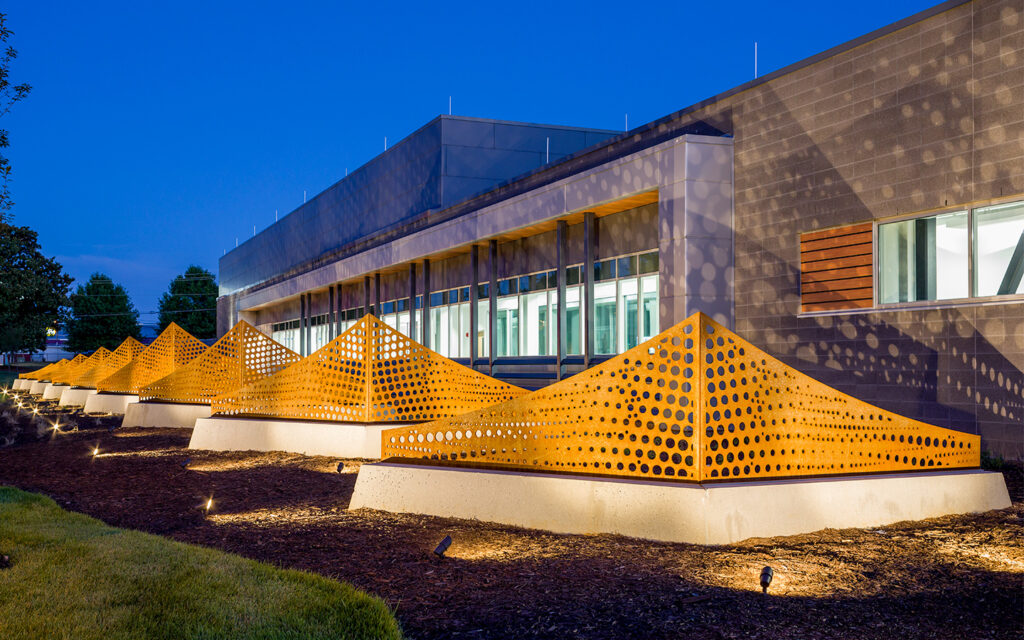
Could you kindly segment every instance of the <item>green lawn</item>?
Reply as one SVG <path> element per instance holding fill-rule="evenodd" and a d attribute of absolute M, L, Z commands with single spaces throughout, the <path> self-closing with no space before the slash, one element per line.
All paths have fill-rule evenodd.
<path fill-rule="evenodd" d="M 0 486 L 0 555 L 10 555 L 12 567 L 0 570 L 0 638 L 7 640 L 35 638 L 101 639 L 156 638 L 178 639 L 193 638 L 401 638 L 398 624 L 383 602 L 342 583 L 306 573 L 281 569 L 214 550 L 176 542 L 152 535 L 114 528 L 86 516 L 62 510 L 49 498 Z"/>

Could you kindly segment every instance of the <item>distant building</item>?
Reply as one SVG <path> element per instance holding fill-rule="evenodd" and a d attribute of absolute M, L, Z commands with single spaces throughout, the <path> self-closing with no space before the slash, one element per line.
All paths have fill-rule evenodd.
<path fill-rule="evenodd" d="M 1019 0 L 950 1 L 626 133 L 440 116 L 220 260 L 219 333 L 244 318 L 287 345 L 308 355 L 368 311 L 442 354 L 516 384 L 539 387 L 623 352 L 699 310 L 708 313 L 787 363 L 842 391 L 903 415 L 982 435 L 985 448 L 1012 458 L 1024 454 L 1024 102 L 1024 10 Z M 685 82 L 685 69 L 672 69 L 665 78 Z"/>

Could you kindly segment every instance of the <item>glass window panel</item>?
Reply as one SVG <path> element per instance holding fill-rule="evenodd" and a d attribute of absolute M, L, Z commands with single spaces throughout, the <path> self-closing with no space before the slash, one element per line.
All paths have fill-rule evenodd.
<path fill-rule="evenodd" d="M 449 337 L 448 341 L 449 345 L 449 357 L 460 357 L 460 343 L 461 345 L 460 335 L 458 304 L 448 306 L 449 312 L 448 316 L 449 322 L 448 329 Z"/>
<path fill-rule="evenodd" d="M 606 260 L 599 262 L 595 262 L 594 267 L 594 278 L 595 282 L 616 278 L 615 267 L 615 260 Z"/>
<path fill-rule="evenodd" d="M 581 287 L 566 287 L 566 354 L 573 355 L 583 355 L 583 329 L 581 309 Z"/>
<path fill-rule="evenodd" d="M 489 342 L 488 338 L 489 322 L 489 313 L 490 307 L 489 300 L 478 301 L 478 312 L 477 317 L 478 321 L 477 336 L 478 341 L 477 348 L 478 357 L 489 357 Z"/>
<path fill-rule="evenodd" d="M 557 271 L 551 271 L 545 274 L 546 283 L 548 288 L 557 288 Z"/>
<path fill-rule="evenodd" d="M 566 282 L 567 286 L 577 285 L 581 283 L 581 266 L 573 266 L 566 269 Z"/>
<path fill-rule="evenodd" d="M 396 301 L 397 312 L 407 311 L 409 307 L 407 298 L 402 298 Z"/>
<path fill-rule="evenodd" d="M 879 225 L 879 301 L 889 303 L 968 297 L 968 256 L 967 211 Z"/>
<path fill-rule="evenodd" d="M 397 316 L 394 314 L 389 314 L 382 317 L 383 322 L 392 328 L 397 328 Z"/>
<path fill-rule="evenodd" d="M 498 288 L 497 295 L 500 296 L 506 296 L 518 293 L 518 281 L 514 278 L 507 279 L 497 281 Z"/>
<path fill-rule="evenodd" d="M 977 296 L 1007 295 L 1024 293 L 1024 201 L 1011 204 L 975 209 L 975 291 Z"/>
<path fill-rule="evenodd" d="M 459 297 L 458 302 L 469 302 L 470 298 L 470 291 L 469 287 L 463 287 L 458 289 Z"/>
<path fill-rule="evenodd" d="M 395 312 L 394 306 L 394 302 L 386 302 L 381 305 L 381 314 L 384 315 L 391 314 Z"/>
<path fill-rule="evenodd" d="M 618 344 L 622 346 L 620 352 L 637 346 L 639 334 L 638 325 L 639 316 L 638 297 L 638 281 L 634 278 L 618 280 Z"/>
<path fill-rule="evenodd" d="M 517 278 L 518 284 L 518 289 L 520 293 L 524 293 L 530 291 L 530 287 L 531 281 L 529 276 L 521 276 Z"/>
<path fill-rule="evenodd" d="M 594 290 L 594 353 L 602 355 L 617 353 L 616 291 L 616 282 L 608 282 L 595 285 Z"/>
<path fill-rule="evenodd" d="M 646 341 L 659 333 L 659 310 L 658 287 L 658 275 L 641 277 L 642 299 L 641 322 L 641 332 L 640 341 Z"/>
<path fill-rule="evenodd" d="M 547 280 L 547 273 L 541 273 L 537 274 L 529 275 L 529 291 L 540 291 L 545 289 L 548 287 Z"/>
<path fill-rule="evenodd" d="M 478 284 L 478 299 L 484 299 L 489 297 L 489 289 L 490 291 L 489 283 L 484 284 Z"/>
<path fill-rule="evenodd" d="M 637 256 L 633 255 L 617 259 L 617 278 L 624 278 L 637 275 Z"/>
<path fill-rule="evenodd" d="M 431 342 L 430 347 L 436 352 L 446 357 L 450 357 L 450 353 L 448 339 L 448 306 L 442 306 L 431 309 Z"/>
<path fill-rule="evenodd" d="M 520 354 L 526 356 L 532 356 L 547 355 L 548 335 L 550 326 L 546 291 L 529 293 L 520 297 L 520 307 L 522 315 L 522 328 L 521 335 L 522 341 Z"/>
<path fill-rule="evenodd" d="M 558 310 L 558 299 L 557 290 L 547 290 L 548 302 L 548 336 L 547 355 L 556 355 L 558 347 L 558 328 L 557 324 Z M 548 277 L 555 277 L 552 272 Z"/>
<path fill-rule="evenodd" d="M 640 274 L 655 273 L 659 271 L 659 257 L 657 251 L 646 253 L 638 256 L 638 270 Z"/>
<path fill-rule="evenodd" d="M 410 337 L 409 314 L 408 312 L 397 314 L 397 330 L 405 336 Z"/>
<path fill-rule="evenodd" d="M 430 294 L 430 307 L 437 307 L 441 306 L 445 304 L 444 299 L 444 292 L 438 292 Z"/>
<path fill-rule="evenodd" d="M 459 357 L 466 358 L 470 357 L 470 342 L 471 338 L 470 327 L 470 304 L 467 302 L 458 305 L 459 325 L 460 338 L 459 343 Z"/>
<path fill-rule="evenodd" d="M 519 356 L 519 319 L 518 296 L 508 296 L 497 299 L 496 336 L 496 356 Z"/>

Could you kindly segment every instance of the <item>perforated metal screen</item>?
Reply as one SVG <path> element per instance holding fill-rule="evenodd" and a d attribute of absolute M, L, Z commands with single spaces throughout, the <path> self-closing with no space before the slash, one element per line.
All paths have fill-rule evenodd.
<path fill-rule="evenodd" d="M 157 338 L 130 362 L 99 382 L 96 388 L 105 392 L 137 394 L 145 386 L 165 376 L 189 362 L 206 350 L 206 345 L 172 322 Z"/>
<path fill-rule="evenodd" d="M 110 351 L 100 346 L 92 355 L 87 358 L 82 355 L 76 356 L 66 368 L 58 374 L 52 375 L 52 382 L 59 384 L 69 384 L 92 366 L 103 362 L 110 356 Z M 76 364 L 75 360 L 79 360 Z"/>
<path fill-rule="evenodd" d="M 702 314 L 697 314 L 633 349 L 573 377 L 507 402 L 423 425 L 390 429 L 382 434 L 382 455 L 476 462 L 513 468 L 697 481 L 899 471 L 980 466 L 980 437 L 937 427 L 887 412 L 829 387 L 780 362 Z"/>
<path fill-rule="evenodd" d="M 209 404 L 215 396 L 236 390 L 242 386 L 253 383 L 277 372 L 301 359 L 299 355 L 268 337 L 247 322 L 241 321 L 205 352 L 187 364 L 142 389 L 139 395 L 142 400 L 162 400 L 182 403 Z"/>
<path fill-rule="evenodd" d="M 368 314 L 340 336 L 307 358 L 268 378 L 215 398 L 211 405 L 213 414 L 262 416 L 314 420 L 369 422 L 402 422 L 430 420 L 459 414 L 522 395 L 526 390 L 496 380 L 445 358 L 418 344 Z"/>
<path fill-rule="evenodd" d="M 143 344 L 129 336 L 104 360 L 89 366 L 68 383 L 72 386 L 86 388 L 95 388 L 99 381 L 104 379 L 127 365 L 145 349 Z"/>

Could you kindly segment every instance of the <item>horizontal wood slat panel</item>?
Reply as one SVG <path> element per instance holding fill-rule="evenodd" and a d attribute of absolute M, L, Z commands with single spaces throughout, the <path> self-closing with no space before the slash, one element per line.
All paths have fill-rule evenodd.
<path fill-rule="evenodd" d="M 849 289 L 872 288 L 872 279 L 869 275 L 868 277 L 840 279 L 820 282 L 810 282 L 801 284 L 801 290 L 804 294 L 828 291 L 835 291 Z"/>
<path fill-rule="evenodd" d="M 872 247 L 871 243 L 863 244 L 864 243 L 836 247 L 802 253 L 801 257 L 802 263 L 806 263 L 821 260 L 858 255 L 863 255 L 870 256 Z"/>
<path fill-rule="evenodd" d="M 801 261 L 801 307 L 803 312 L 869 308 L 873 305 L 873 238 L 871 222 L 844 227 L 806 233 L 800 236 Z"/>
<path fill-rule="evenodd" d="M 802 296 L 803 303 L 814 303 L 838 301 L 866 300 L 870 301 L 872 297 L 872 288 L 864 288 L 813 293 L 807 293 Z"/>
<path fill-rule="evenodd" d="M 831 260 L 824 260 L 802 263 L 802 271 L 807 272 L 812 272 L 849 267 L 872 266 L 872 259 L 871 255 L 859 255 L 855 256 L 844 257 Z"/>
<path fill-rule="evenodd" d="M 803 312 L 827 311 L 867 308 L 874 306 L 870 300 L 863 300 L 861 301 L 847 301 L 824 303 L 818 303 L 802 305 Z"/>
<path fill-rule="evenodd" d="M 805 253 L 818 250 L 856 244 L 866 244 L 870 245 L 872 241 L 872 233 L 870 231 L 846 236 L 833 237 L 819 240 L 801 242 L 801 252 Z"/>
<path fill-rule="evenodd" d="M 810 241 L 865 232 L 866 231 L 870 232 L 872 227 L 871 223 L 862 223 L 862 224 L 805 233 L 801 235 L 801 242 Z"/>
<path fill-rule="evenodd" d="M 805 272 L 801 274 L 801 283 L 820 282 L 825 282 L 833 280 L 867 276 L 872 276 L 872 265 L 865 266 L 830 269 L 814 272 Z"/>

